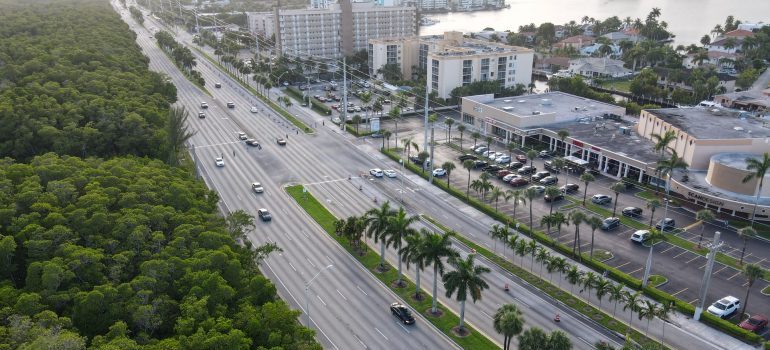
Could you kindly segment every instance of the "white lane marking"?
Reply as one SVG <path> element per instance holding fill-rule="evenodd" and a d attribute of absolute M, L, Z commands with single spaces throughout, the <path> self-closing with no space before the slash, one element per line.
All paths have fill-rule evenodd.
<path fill-rule="evenodd" d="M 412 333 L 400 322 L 394 322 L 397 324 L 409 334 Z"/>
<path fill-rule="evenodd" d="M 290 267 L 296 272 L 297 272 L 296 268 L 289 262 Z"/>
<path fill-rule="evenodd" d="M 365 349 L 368 349 L 368 345 L 367 347 L 366 345 L 358 336 L 354 334 L 354 336 Z"/>
<path fill-rule="evenodd" d="M 484 311 L 482 310 L 480 310 L 482 313 L 491 319 L 493 319 L 493 317 Z"/>
<path fill-rule="evenodd" d="M 236 141 L 232 142 L 229 142 L 216 144 L 204 145 L 196 145 L 195 147 L 196 149 L 201 148 L 214 147 L 218 146 L 227 145 L 233 144 L 240 143 L 240 141 Z"/>
<path fill-rule="evenodd" d="M 316 266 L 310 259 L 306 257 L 306 260 L 315 268 Z"/>
<path fill-rule="evenodd" d="M 385 341 L 389 341 L 389 339 L 376 327 L 373 328 L 382 336 L 387 340 Z"/>
<path fill-rule="evenodd" d="M 365 291 L 360 288 L 361 287 L 357 285 L 358 290 L 360 291 L 367 296 L 369 295 L 365 292 Z"/>
<path fill-rule="evenodd" d="M 328 306 L 327 305 L 321 298 L 320 295 L 316 295 L 319 300 L 320 302 L 321 300 L 321 304 L 322 302 L 324 306 Z"/>
<path fill-rule="evenodd" d="M 577 338 L 583 342 L 589 345 L 590 346 L 594 346 L 594 344 L 592 344 L 585 339 L 581 337 L 578 336 Z"/>
<path fill-rule="evenodd" d="M 343 299 L 347 301 L 348 300 L 338 289 L 336 290 L 338 293 Z"/>
<path fill-rule="evenodd" d="M 301 230 L 302 233 L 309 239 L 310 237 L 308 233 L 304 230 Z"/>
<path fill-rule="evenodd" d="M 516 297 L 514 297 L 514 300 L 518 301 L 519 304 L 523 305 L 528 308 L 530 307 L 529 305 L 520 299 Z"/>
<path fill-rule="evenodd" d="M 329 261 L 329 262 L 333 264 L 334 262 L 327 254 L 326 256 Z"/>

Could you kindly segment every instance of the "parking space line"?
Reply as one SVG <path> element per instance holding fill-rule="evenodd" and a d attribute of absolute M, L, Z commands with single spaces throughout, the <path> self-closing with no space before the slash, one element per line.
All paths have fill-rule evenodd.
<path fill-rule="evenodd" d="M 670 250 L 674 249 L 677 246 L 671 245 L 670 247 L 662 251 L 661 252 L 661 253 L 665 253 L 669 251 Z"/>
<path fill-rule="evenodd" d="M 729 267 L 725 265 L 726 266 L 724 266 L 720 269 L 714 272 L 714 274 L 716 274 L 726 269 L 727 268 Z"/>
<path fill-rule="evenodd" d="M 627 262 L 626 262 L 622 264 L 615 266 L 616 269 L 618 269 L 624 266 L 629 264 L 630 262 L 631 261 Z"/>
<path fill-rule="evenodd" d="M 685 288 L 683 289 L 671 294 L 671 296 L 675 296 L 689 289 L 690 288 Z"/>
<path fill-rule="evenodd" d="M 698 255 L 695 256 L 695 257 L 686 262 L 688 264 L 693 261 L 701 257 Z"/>
<path fill-rule="evenodd" d="M 689 304 L 693 304 L 697 302 L 699 299 L 700 298 L 697 298 L 689 302 Z"/>
<path fill-rule="evenodd" d="M 739 275 L 743 273 L 742 271 L 739 271 L 737 272 L 733 275 L 731 277 L 727 278 L 728 281 Z"/>
<path fill-rule="evenodd" d="M 684 250 L 682 250 L 684 251 L 678 254 L 679 255 L 674 256 L 675 259 L 682 255 L 683 255 L 689 252 L 690 251 Z"/>
<path fill-rule="evenodd" d="M 628 273 L 629 275 L 633 274 L 642 270 L 641 266 L 640 268 L 637 269 Z"/>

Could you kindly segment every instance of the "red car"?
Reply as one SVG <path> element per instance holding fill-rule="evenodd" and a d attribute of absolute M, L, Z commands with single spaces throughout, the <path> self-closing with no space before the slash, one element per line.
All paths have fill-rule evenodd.
<path fill-rule="evenodd" d="M 524 163 L 525 163 L 529 160 L 528 159 L 525 155 L 516 155 L 515 157 L 517 161 Z"/>
<path fill-rule="evenodd" d="M 741 328 L 757 333 L 768 325 L 768 320 L 767 316 L 756 314 L 750 317 L 739 324 Z"/>
<path fill-rule="evenodd" d="M 515 178 L 510 181 L 510 185 L 514 187 L 519 187 L 527 185 L 529 182 L 527 179 L 519 177 Z"/>
<path fill-rule="evenodd" d="M 496 175 L 498 178 L 502 178 L 506 176 L 507 175 L 512 173 L 512 171 L 508 170 L 501 170 L 497 172 Z"/>

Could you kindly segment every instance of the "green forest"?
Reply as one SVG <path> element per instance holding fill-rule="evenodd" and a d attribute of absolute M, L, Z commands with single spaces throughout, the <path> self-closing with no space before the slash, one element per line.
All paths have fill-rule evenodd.
<path fill-rule="evenodd" d="M 0 0 L 0 239 L 0 350 L 11 349 L 320 349 L 313 332 L 297 323 L 298 313 L 277 297 L 275 286 L 259 272 L 257 262 L 278 247 L 254 247 L 238 243 L 253 226 L 253 217 L 237 211 L 225 218 L 218 214 L 218 195 L 195 178 L 179 153 L 180 135 L 190 135 L 183 125 L 185 110 L 171 107 L 176 99 L 176 89 L 164 76 L 148 71 L 148 61 L 134 41 L 135 35 L 105 0 Z"/>

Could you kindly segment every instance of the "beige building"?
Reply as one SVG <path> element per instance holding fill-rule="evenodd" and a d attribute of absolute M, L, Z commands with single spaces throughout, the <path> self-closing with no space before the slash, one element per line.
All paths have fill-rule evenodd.
<path fill-rule="evenodd" d="M 394 64 L 400 67 L 401 74 L 404 79 L 410 79 L 412 75 L 417 73 L 416 69 L 418 64 L 419 54 L 419 38 L 414 37 L 408 38 L 395 38 L 369 39 L 368 52 L 370 75 L 379 79 L 383 79 L 383 74 L 379 71 L 387 64 Z"/>

